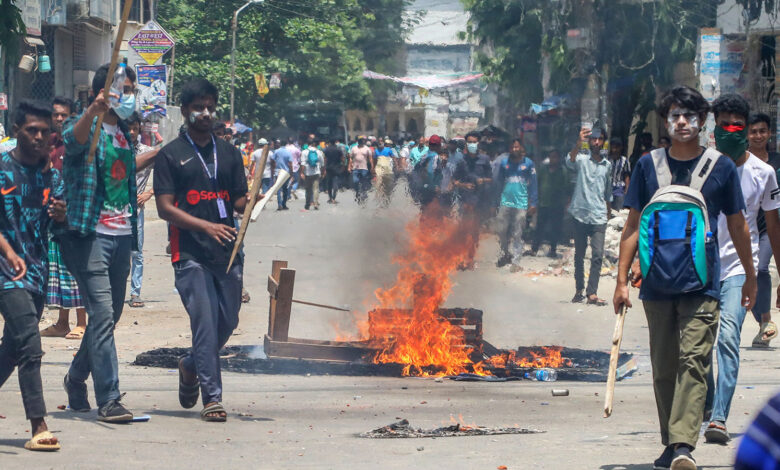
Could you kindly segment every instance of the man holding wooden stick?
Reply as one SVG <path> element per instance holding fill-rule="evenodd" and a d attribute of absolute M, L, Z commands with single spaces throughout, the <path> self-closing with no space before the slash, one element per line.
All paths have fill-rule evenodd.
<path fill-rule="evenodd" d="M 114 105 L 102 94 L 110 68 L 106 63 L 96 71 L 92 83 L 95 100 L 75 122 L 66 123 L 63 135 L 66 151 L 63 167 L 67 208 L 67 228 L 57 234 L 65 264 L 76 280 L 85 303 L 89 320 L 81 345 L 64 380 L 70 408 L 75 411 L 86 411 L 90 409 L 85 381 L 92 374 L 98 408 L 98 420 L 109 422 L 130 422 L 134 416 L 120 402 L 117 356 L 114 338 L 114 328 L 122 313 L 130 267 L 130 255 L 137 245 L 137 212 L 135 151 L 128 129 L 121 119 L 129 117 L 134 110 L 135 74 L 131 68 L 126 68 L 127 78 L 122 88 L 122 96 L 111 95 L 118 102 Z M 91 142 L 96 131 L 99 137 L 94 159 L 88 156 Z M 101 129 L 95 129 L 100 116 L 103 116 Z"/>
<path fill-rule="evenodd" d="M 736 166 L 731 159 L 699 145 L 699 133 L 709 111 L 709 105 L 699 92 L 687 87 L 676 87 L 664 96 L 659 107 L 659 114 L 666 122 L 672 145 L 669 149 L 659 149 L 643 156 L 636 165 L 624 203 L 631 209 L 622 234 L 617 282 L 613 301 L 616 314 L 623 305 L 631 306 L 627 285 L 629 269 L 639 246 L 642 282 L 640 293 L 648 323 L 653 380 L 664 452 L 654 463 L 653 469 L 696 470 L 696 464 L 691 454 L 698 440 L 707 388 L 706 378 L 711 366 L 711 355 L 719 320 L 719 291 L 718 215 L 725 215 L 727 229 L 747 276 L 743 286 L 741 303 L 748 308 L 755 302 L 756 279 L 752 261 L 749 230 L 742 212 L 745 207 Z"/>
<path fill-rule="evenodd" d="M 183 86 L 181 93 L 182 113 L 187 125 L 187 131 L 161 149 L 155 163 L 154 189 L 159 216 L 170 223 L 169 234 L 176 288 L 190 317 L 192 336 L 192 351 L 179 361 L 179 400 L 182 407 L 189 409 L 196 405 L 200 393 L 204 407 L 200 415 L 204 421 L 223 422 L 228 418 L 222 402 L 222 384 L 218 352 L 225 344 L 238 324 L 238 316 L 241 305 L 243 259 L 240 254 L 231 267 L 227 269 L 237 234 L 234 221 L 234 210 L 243 214 L 247 203 L 247 183 L 241 155 L 235 147 L 211 134 L 218 97 L 217 88 L 205 79 L 194 79 Z"/>

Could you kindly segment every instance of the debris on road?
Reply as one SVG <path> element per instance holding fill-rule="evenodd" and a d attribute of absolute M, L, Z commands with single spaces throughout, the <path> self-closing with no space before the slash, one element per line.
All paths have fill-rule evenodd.
<path fill-rule="evenodd" d="M 366 438 L 427 438 L 473 436 L 490 435 L 515 434 L 529 434 L 544 433 L 545 431 L 518 427 L 500 428 L 491 428 L 480 426 L 465 426 L 459 423 L 448 426 L 432 429 L 414 429 L 405 418 L 395 423 L 367 432 L 359 434 L 359 437 Z"/>

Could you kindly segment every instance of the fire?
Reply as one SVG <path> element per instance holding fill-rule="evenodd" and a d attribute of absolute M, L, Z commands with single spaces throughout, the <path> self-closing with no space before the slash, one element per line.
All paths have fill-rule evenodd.
<path fill-rule="evenodd" d="M 509 367 L 520 368 L 554 368 L 567 367 L 572 365 L 570 360 L 562 356 L 562 347 L 556 346 L 541 346 L 538 351 L 528 350 L 526 355 L 518 356 L 518 351 L 513 350 L 490 357 L 484 362 L 495 368 L 505 368 Z"/>

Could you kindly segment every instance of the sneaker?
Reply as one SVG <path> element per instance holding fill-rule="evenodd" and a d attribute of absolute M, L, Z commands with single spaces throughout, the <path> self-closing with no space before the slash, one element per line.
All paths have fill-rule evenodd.
<path fill-rule="evenodd" d="M 113 423 L 125 423 L 133 421 L 133 414 L 122 405 L 120 401 L 124 394 L 118 399 L 109 401 L 98 409 L 98 421 Z"/>
<path fill-rule="evenodd" d="M 68 406 L 72 411 L 81 412 L 87 412 L 91 410 L 91 407 L 88 401 L 87 387 L 85 383 L 70 380 L 69 374 L 66 374 L 64 378 L 63 385 L 68 397 Z"/>
<path fill-rule="evenodd" d="M 505 255 L 498 259 L 495 265 L 499 268 L 503 267 L 511 263 L 511 256 L 507 255 Z"/>
<path fill-rule="evenodd" d="M 672 462 L 669 470 L 699 470 L 689 448 L 683 445 L 674 450 Z"/>
<path fill-rule="evenodd" d="M 570 302 L 575 303 L 581 303 L 585 301 L 586 299 L 586 297 L 581 293 L 583 292 L 577 292 Z"/>
<path fill-rule="evenodd" d="M 653 463 L 653 470 L 669 470 L 671 465 L 674 454 L 673 446 L 667 446 L 664 450 L 662 454 Z"/>

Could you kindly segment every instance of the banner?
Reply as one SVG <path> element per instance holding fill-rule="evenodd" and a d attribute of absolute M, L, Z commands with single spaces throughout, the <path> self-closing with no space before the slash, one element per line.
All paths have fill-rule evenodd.
<path fill-rule="evenodd" d="M 273 89 L 277 89 L 281 88 L 281 73 L 272 73 L 270 79 L 269 88 Z"/>
<path fill-rule="evenodd" d="M 157 113 L 162 116 L 167 116 L 166 104 L 167 96 L 167 66 L 163 64 L 161 65 L 136 65 L 139 108 L 141 109 L 143 117 L 146 118 L 153 113 Z"/>
<path fill-rule="evenodd" d="M 261 98 L 265 96 L 269 91 L 269 87 L 267 86 L 265 78 L 263 74 L 254 74 L 254 78 L 258 94 Z"/>
<path fill-rule="evenodd" d="M 174 42 L 170 35 L 158 24 L 154 21 L 150 21 L 135 35 L 128 41 L 128 45 L 133 49 L 150 65 L 155 63 L 163 55 L 174 46 Z"/>

